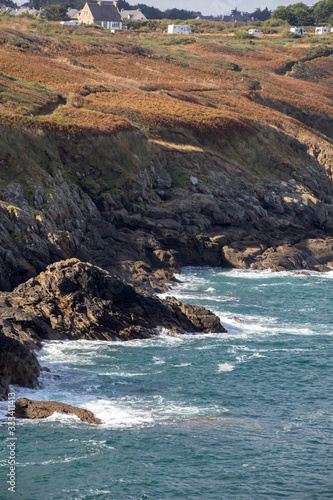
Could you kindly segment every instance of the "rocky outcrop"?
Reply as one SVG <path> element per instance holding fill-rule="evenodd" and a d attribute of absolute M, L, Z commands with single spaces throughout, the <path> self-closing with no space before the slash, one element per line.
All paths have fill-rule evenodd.
<path fill-rule="evenodd" d="M 131 284 L 118 276 L 88 263 L 83 263 L 76 259 L 54 263 L 43 273 L 19 286 L 12 292 L 0 292 L 0 315 L 8 321 L 16 322 L 25 321 L 30 331 L 31 337 L 39 339 L 64 338 L 76 339 L 80 338 L 110 340 L 149 337 L 157 334 L 157 328 L 167 328 L 179 332 L 210 331 L 221 332 L 225 331 L 216 316 L 199 306 L 185 306 L 175 299 L 169 298 L 162 300 L 142 287 Z M 29 322 L 25 316 L 21 319 L 22 313 L 29 316 Z"/>
<path fill-rule="evenodd" d="M 55 412 L 67 415 L 75 415 L 82 421 L 86 423 L 98 425 L 102 423 L 102 421 L 94 415 L 91 411 L 55 401 L 36 401 L 25 398 L 20 398 L 16 401 L 15 408 L 15 417 L 25 419 L 43 419 L 49 417 L 55 413 Z"/>
<path fill-rule="evenodd" d="M 40 366 L 31 348 L 31 344 L 22 338 L 20 329 L 16 325 L 4 320 L 0 320 L 0 400 L 7 399 L 10 384 L 16 384 L 27 387 L 34 388 L 38 383 L 38 379 L 40 372 Z"/>
<path fill-rule="evenodd" d="M 61 339 L 77 339 L 126 340 L 140 338 L 147 338 L 158 335 L 160 329 L 164 328 L 174 333 L 197 332 L 226 332 L 218 317 L 202 307 L 183 304 L 173 298 L 161 299 L 141 286 L 135 286 L 116 275 L 88 263 L 83 263 L 75 259 L 55 263 L 48 267 L 46 271 L 22 284 L 11 292 L 0 292 L 0 376 L 1 390 L 0 397 L 5 398 L 8 391 L 8 384 L 17 384 L 32 388 L 37 384 L 40 368 L 33 350 L 40 348 L 42 340 Z"/>

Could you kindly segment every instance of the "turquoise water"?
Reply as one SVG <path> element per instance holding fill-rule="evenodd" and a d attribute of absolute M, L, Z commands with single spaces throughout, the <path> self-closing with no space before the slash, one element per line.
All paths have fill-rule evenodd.
<path fill-rule="evenodd" d="M 53 399 L 88 408 L 103 420 L 103 426 L 86 425 L 73 417 L 56 415 L 44 421 L 17 421 L 17 493 L 6 492 L 5 475 L 8 471 L 6 443 L 6 403 L 1 403 L 0 479 L 2 486 L 0 498 L 116 500 L 145 499 L 159 500 L 188 499 L 222 500 L 289 499 L 333 499 L 332 364 L 333 316 L 331 304 L 333 293 L 333 274 L 309 276 L 277 273 L 197 268 L 186 268 L 180 278 L 184 281 L 170 292 L 182 301 L 201 304 L 217 312 L 228 330 L 227 334 L 168 336 L 163 331 L 157 339 L 113 343 L 80 341 L 76 342 L 46 343 L 40 355 L 40 363 L 53 371 L 49 374 L 44 372 L 39 390 L 14 389 L 18 397 L 23 395 L 35 399 Z"/>

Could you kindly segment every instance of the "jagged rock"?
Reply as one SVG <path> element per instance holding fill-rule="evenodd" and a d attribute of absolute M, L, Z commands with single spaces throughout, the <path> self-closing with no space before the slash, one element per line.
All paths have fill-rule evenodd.
<path fill-rule="evenodd" d="M 74 414 L 81 420 L 86 423 L 99 425 L 103 422 L 94 415 L 91 411 L 55 401 L 36 401 L 25 398 L 20 398 L 16 401 L 15 408 L 15 418 L 32 419 L 43 419 L 51 416 L 55 412 L 68 415 Z"/>
<path fill-rule="evenodd" d="M 5 399 L 9 384 L 17 384 L 29 387 L 35 387 L 41 370 L 33 350 L 41 346 L 42 339 L 78 339 L 127 340 L 137 338 L 147 338 L 158 334 L 158 329 L 166 328 L 178 333 L 191 332 L 225 332 L 217 316 L 201 307 L 182 304 L 177 300 L 169 298 L 162 300 L 142 287 L 134 286 L 117 276 L 91 264 L 72 259 L 53 264 L 44 272 L 17 287 L 13 292 L 0 292 L 0 396 Z"/>
<path fill-rule="evenodd" d="M 7 321 L 0 320 L 0 400 L 7 399 L 10 384 L 16 384 L 32 388 L 38 384 L 38 379 L 40 372 L 40 367 L 35 355 L 31 348 L 31 346 L 20 337 L 14 326 Z"/>
<path fill-rule="evenodd" d="M 208 332 L 223 333 L 227 332 L 221 324 L 219 318 L 208 310 L 203 307 L 193 305 L 185 304 L 178 304 L 181 310 L 192 322 L 196 327 L 198 331 Z"/>
<path fill-rule="evenodd" d="M 315 269 L 317 262 L 307 253 L 297 248 L 288 245 L 286 246 L 279 246 L 275 248 L 270 248 L 260 255 L 258 260 L 250 265 L 251 268 L 260 270 L 269 269 L 273 271 L 295 270 L 300 269 Z"/>
<path fill-rule="evenodd" d="M 306 251 L 320 264 L 327 264 L 333 260 L 333 237 L 328 237 L 326 238 L 320 238 L 312 239 L 314 238 L 303 240 L 294 246 L 297 248 Z"/>
<path fill-rule="evenodd" d="M 222 250 L 222 260 L 223 264 L 227 267 L 234 267 L 242 269 L 246 269 L 251 267 L 257 256 L 263 253 L 262 247 L 258 243 L 258 246 L 249 246 L 252 244 L 246 243 L 244 249 L 241 249 L 239 244 L 235 244 L 232 246 L 224 246 Z"/>

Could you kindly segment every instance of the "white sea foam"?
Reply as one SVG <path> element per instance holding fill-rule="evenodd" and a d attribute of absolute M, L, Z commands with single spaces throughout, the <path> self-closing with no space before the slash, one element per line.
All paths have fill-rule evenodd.
<path fill-rule="evenodd" d="M 171 365 L 174 367 L 183 367 L 190 366 L 193 364 L 190 362 L 186 363 L 176 364 Z"/>
<path fill-rule="evenodd" d="M 162 359 L 158 357 L 155 357 L 154 355 L 153 360 L 154 364 L 165 364 L 165 361 Z"/>
<path fill-rule="evenodd" d="M 116 401 L 106 400 L 95 400 L 85 404 L 85 408 L 93 412 L 96 416 L 102 420 L 104 426 L 115 428 L 137 427 L 150 425 L 154 424 L 155 420 L 152 415 L 152 410 L 149 408 L 145 409 L 136 407 L 136 401 L 127 400 L 125 399 Z"/>
<path fill-rule="evenodd" d="M 48 417 L 43 421 L 69 423 L 67 424 L 73 423 L 77 423 L 81 421 L 79 417 L 73 414 L 64 414 L 56 412 L 55 412 L 50 416 Z"/>
<path fill-rule="evenodd" d="M 42 350 L 38 354 L 41 364 L 47 366 L 56 364 L 65 365 L 74 365 L 77 367 L 89 365 L 94 361 L 97 353 L 100 359 L 108 359 L 110 350 L 110 342 L 105 341 L 67 340 L 69 341 L 57 342 L 50 342 L 48 341 L 44 342 Z"/>
<path fill-rule="evenodd" d="M 226 362 L 227 363 L 222 363 L 218 365 L 218 372 L 229 372 L 234 370 L 236 366 L 230 363 Z"/>
<path fill-rule="evenodd" d="M 144 376 L 151 375 L 151 373 L 137 372 L 131 373 L 133 372 L 117 371 L 113 371 L 115 372 L 110 372 L 102 373 L 101 375 L 107 376 L 118 377 L 127 377 L 132 378 L 130 377 Z"/>

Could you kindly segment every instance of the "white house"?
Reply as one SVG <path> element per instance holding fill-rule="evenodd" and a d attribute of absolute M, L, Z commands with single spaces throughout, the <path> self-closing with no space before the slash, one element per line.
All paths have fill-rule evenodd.
<path fill-rule="evenodd" d="M 190 26 L 186 25 L 168 25 L 168 33 L 175 34 L 187 34 L 192 33 Z"/>
<path fill-rule="evenodd" d="M 100 25 L 102 28 L 114 30 L 118 29 L 122 30 L 122 20 L 121 16 L 117 7 L 117 2 L 115 1 L 111 3 L 109 2 L 98 1 L 97 3 L 86 3 L 83 8 L 78 19 L 79 23 L 92 25 L 93 24 Z"/>
<path fill-rule="evenodd" d="M 321 35 L 328 34 L 330 32 L 330 28 L 326 27 L 316 27 L 315 30 L 315 34 L 317 35 Z"/>

